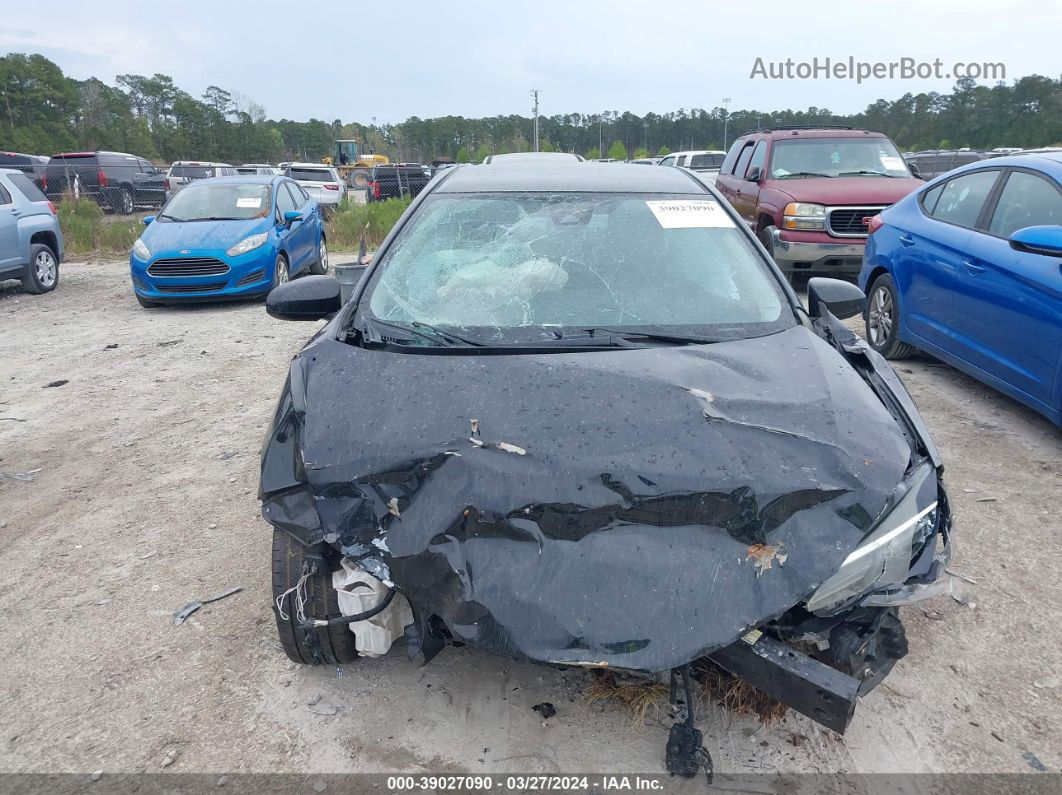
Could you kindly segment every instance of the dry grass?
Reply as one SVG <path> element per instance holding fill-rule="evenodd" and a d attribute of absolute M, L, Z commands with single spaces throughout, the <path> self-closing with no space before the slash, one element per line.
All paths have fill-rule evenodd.
<path fill-rule="evenodd" d="M 719 703 L 729 711 L 735 714 L 755 714 L 764 725 L 770 725 L 782 719 L 789 710 L 787 706 L 758 690 L 743 680 L 735 677 L 708 659 L 703 658 L 694 665 L 696 678 L 701 682 L 705 698 Z"/>
<path fill-rule="evenodd" d="M 612 672 L 604 672 L 597 676 L 593 682 L 587 689 L 584 698 L 587 705 L 603 702 L 615 702 L 622 706 L 627 712 L 632 724 L 642 724 L 649 715 L 659 720 L 669 704 L 669 690 L 666 684 L 658 682 L 638 682 L 627 684 L 618 684 Z"/>

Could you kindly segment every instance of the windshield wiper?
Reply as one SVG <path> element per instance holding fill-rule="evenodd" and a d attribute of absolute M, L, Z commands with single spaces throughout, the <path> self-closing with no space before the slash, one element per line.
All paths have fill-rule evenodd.
<path fill-rule="evenodd" d="M 837 175 L 839 176 L 847 176 L 851 175 L 862 176 L 879 176 L 889 178 L 897 178 L 897 175 L 892 175 L 884 172 L 869 170 L 859 170 L 855 171 L 842 172 Z"/>
<path fill-rule="evenodd" d="M 380 327 L 418 336 L 448 345 L 463 345 L 481 347 L 484 343 L 463 337 L 454 333 L 442 330 L 418 321 L 411 321 L 409 325 L 393 322 L 383 321 L 377 318 L 367 319 L 366 324 L 377 328 L 376 333 L 376 339 L 370 340 L 372 342 L 384 342 L 383 338 L 378 329 Z"/>
<path fill-rule="evenodd" d="M 832 178 L 834 175 L 816 172 L 801 171 L 803 172 L 797 172 L 781 175 L 777 178 L 782 179 L 808 177 L 819 177 Z"/>
<path fill-rule="evenodd" d="M 157 216 L 158 219 L 168 219 L 172 221 L 179 222 L 185 222 L 189 219 L 178 218 L 178 217 L 163 213 L 162 213 Z"/>
<path fill-rule="evenodd" d="M 597 332 L 605 332 L 623 340 L 642 339 L 680 344 L 708 344 L 718 341 L 713 339 L 692 335 L 688 335 L 665 332 L 651 332 L 627 331 L 602 327 L 589 327 L 583 329 L 592 339 Z"/>

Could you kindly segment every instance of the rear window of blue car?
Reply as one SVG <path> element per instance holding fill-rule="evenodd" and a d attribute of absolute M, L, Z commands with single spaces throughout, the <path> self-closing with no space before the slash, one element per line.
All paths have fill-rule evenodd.
<path fill-rule="evenodd" d="M 27 177 L 23 174 L 16 174 L 8 176 L 11 182 L 30 202 L 46 202 L 47 198 L 36 185 Z"/>

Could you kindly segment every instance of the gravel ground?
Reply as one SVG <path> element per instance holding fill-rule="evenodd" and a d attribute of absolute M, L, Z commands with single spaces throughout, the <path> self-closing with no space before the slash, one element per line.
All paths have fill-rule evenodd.
<path fill-rule="evenodd" d="M 400 654 L 344 667 L 297 668 L 280 652 L 270 611 L 269 532 L 255 502 L 259 443 L 292 356 L 316 326 L 270 320 L 259 303 L 144 310 L 135 305 L 123 262 L 66 263 L 57 292 L 30 297 L 11 282 L 0 293 L 0 471 L 26 478 L 0 477 L 1 634 L 4 658 L 0 671 L 0 771 L 71 772 L 319 772 L 373 771 L 454 772 L 661 771 L 666 730 L 652 717 L 636 724 L 615 704 L 585 704 L 586 674 L 520 664 L 470 650 L 445 650 L 429 667 L 412 668 Z M 707 704 L 702 726 L 718 772 L 1028 771 L 1062 766 L 1062 632 L 1057 565 L 1062 555 L 1062 433 L 1039 416 L 935 360 L 919 357 L 899 367 L 945 457 L 957 531 L 955 594 L 905 609 L 911 652 L 859 708 L 843 740 L 794 713 L 771 727 Z M 182 627 L 171 624 L 171 613 L 190 600 L 211 597 L 238 585 L 242 592 L 199 609 Z M 530 708 L 543 700 L 556 704 L 557 716 L 546 722 Z"/>

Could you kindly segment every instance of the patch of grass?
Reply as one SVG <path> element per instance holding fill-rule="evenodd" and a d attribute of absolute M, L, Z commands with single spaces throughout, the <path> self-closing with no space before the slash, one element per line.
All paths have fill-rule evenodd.
<path fill-rule="evenodd" d="M 368 250 L 372 251 L 377 248 L 412 201 L 408 198 L 360 204 L 347 202 L 334 212 L 328 222 L 327 229 L 330 247 L 334 249 L 357 249 L 363 236 Z"/>
<path fill-rule="evenodd" d="M 608 701 L 615 702 L 625 708 L 632 723 L 637 725 L 642 724 L 650 713 L 658 720 L 669 704 L 669 687 L 662 682 L 637 682 L 624 684 L 617 682 L 611 672 L 605 672 L 596 677 L 583 696 L 587 705 Z"/>
<path fill-rule="evenodd" d="M 694 664 L 695 676 L 701 682 L 704 695 L 707 699 L 721 703 L 728 711 L 738 714 L 751 714 L 757 716 L 764 725 L 770 725 L 782 719 L 789 709 L 786 705 L 765 694 L 745 681 L 733 676 L 727 671 L 706 658 L 701 658 Z"/>
<path fill-rule="evenodd" d="M 132 245 L 143 230 L 140 221 L 127 218 L 108 218 L 96 202 L 90 199 L 77 199 L 65 196 L 58 205 L 58 215 L 67 253 L 74 256 L 98 253 L 119 254 L 128 253 Z"/>

